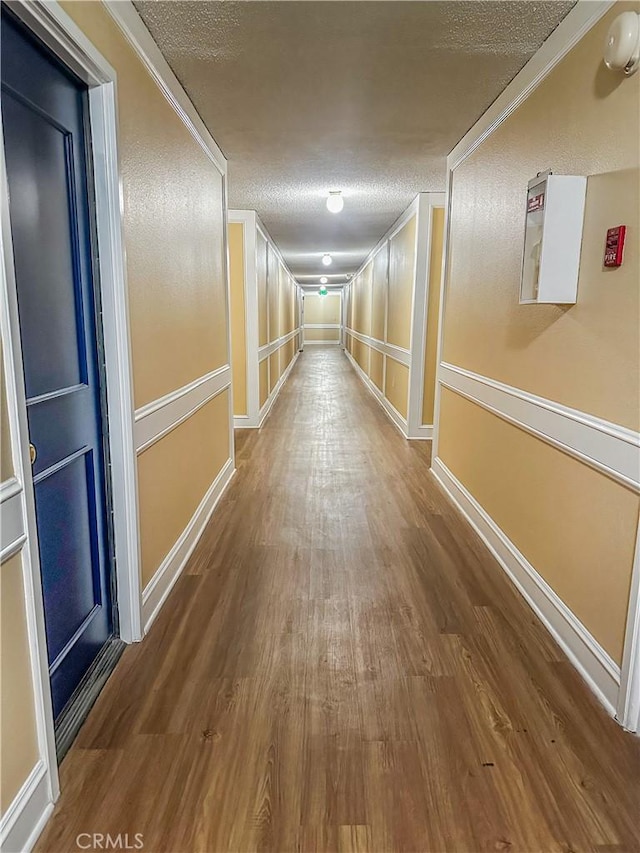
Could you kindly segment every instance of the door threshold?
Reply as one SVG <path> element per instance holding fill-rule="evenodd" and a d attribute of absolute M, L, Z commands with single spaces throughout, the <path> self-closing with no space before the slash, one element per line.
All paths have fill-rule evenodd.
<path fill-rule="evenodd" d="M 55 735 L 57 760 L 59 766 L 75 739 L 87 716 L 127 645 L 119 638 L 112 638 L 106 642 L 66 705 L 55 724 Z"/>

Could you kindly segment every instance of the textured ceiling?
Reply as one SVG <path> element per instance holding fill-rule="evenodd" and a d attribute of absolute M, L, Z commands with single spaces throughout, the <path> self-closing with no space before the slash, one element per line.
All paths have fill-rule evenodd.
<path fill-rule="evenodd" d="M 326 274 L 336 283 L 355 271 L 374 245 L 418 192 L 444 190 L 445 156 L 554 29 L 574 3 L 560 0 L 507 2 L 455 1 L 445 2 L 314 2 L 173 2 L 147 0 L 135 3 L 138 11 L 211 132 L 229 160 L 229 207 L 256 209 L 294 273 L 303 284 Z M 326 211 L 325 200 L 329 189 L 343 189 L 345 210 L 336 216 Z M 328 269 L 321 266 L 320 256 L 331 251 L 335 263 Z"/>

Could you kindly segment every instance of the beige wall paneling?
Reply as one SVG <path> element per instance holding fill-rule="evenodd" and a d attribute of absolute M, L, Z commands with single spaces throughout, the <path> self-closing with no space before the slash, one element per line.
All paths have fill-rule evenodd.
<path fill-rule="evenodd" d="M 439 308 L 441 283 L 443 243 L 444 235 L 444 207 L 432 209 L 432 234 L 430 252 L 429 283 L 427 309 L 424 378 L 422 409 L 422 425 L 432 426 L 433 422 L 437 364 L 437 347 Z"/>
<path fill-rule="evenodd" d="M 409 350 L 411 343 L 411 330 L 412 310 L 416 265 L 417 216 L 413 216 L 389 238 L 389 285 L 387 327 L 387 342 Z"/>
<path fill-rule="evenodd" d="M 444 193 L 421 193 L 378 244 L 350 283 L 349 308 L 347 315 L 353 341 L 347 352 L 370 379 L 368 385 L 405 437 L 431 439 L 433 426 L 422 423 L 427 325 L 430 329 L 430 339 L 437 333 L 437 309 L 428 310 L 438 301 L 430 299 L 430 285 L 435 281 L 439 288 L 439 267 L 437 249 L 431 245 L 435 211 L 443 210 Z M 362 352 L 369 353 L 369 362 L 363 366 Z M 431 350 L 435 354 L 436 342 L 430 340 Z M 430 272 L 432 260 L 436 261 L 434 271 Z M 387 382 L 387 370 L 392 371 Z M 435 240 L 440 239 L 436 229 Z"/>
<path fill-rule="evenodd" d="M 619 270 L 604 270 L 602 260 L 606 228 L 622 223 L 637 234 L 639 223 L 637 127 L 640 121 L 640 77 L 615 75 L 602 65 L 602 44 L 611 21 L 623 9 L 639 9 L 638 4 L 592 3 L 579 3 L 448 158 L 441 336 L 435 406 L 434 471 L 484 538 L 605 706 L 628 728 L 638 728 L 640 678 L 637 529 L 640 366 L 639 294 L 640 258 L 636 239 Z M 558 174 L 587 175 L 588 183 L 577 304 L 570 306 L 518 305 L 524 198 L 528 179 L 546 167 Z"/>
<path fill-rule="evenodd" d="M 22 560 L 20 551 L 1 563 L 0 567 L 2 578 L 0 605 L 0 679 L 2 686 L 0 697 L 0 745 L 3 760 L 0 764 L 0 793 L 2 814 L 5 814 L 39 760 L 40 754 L 36 721 L 34 688 L 31 673 L 31 656 L 29 642 Z"/>
<path fill-rule="evenodd" d="M 245 286 L 245 223 L 230 221 L 228 226 L 229 240 L 229 266 L 231 313 L 231 326 L 234 417 L 247 416 L 247 358 L 248 344 L 246 330 Z"/>
<path fill-rule="evenodd" d="M 370 333 L 373 338 L 382 341 L 386 341 L 386 315 L 388 291 L 388 241 L 375 254 L 373 261 L 372 278 L 372 302 L 371 329 Z"/>
<path fill-rule="evenodd" d="M 267 286 L 268 300 L 268 316 L 269 342 L 271 343 L 277 340 L 280 336 L 279 325 L 279 316 L 280 264 L 278 256 L 271 243 L 268 244 L 268 282 Z"/>
<path fill-rule="evenodd" d="M 313 291 L 305 293 L 304 339 L 304 343 L 313 345 L 326 343 L 337 345 L 341 344 L 342 300 L 343 296 L 341 292 L 330 292 L 324 297 Z"/>
<path fill-rule="evenodd" d="M 212 443 L 210 437 L 228 430 L 227 409 L 230 390 L 226 388 L 199 409 L 195 413 L 141 453 L 138 458 L 143 585 L 147 586 L 193 516 L 203 497 L 228 460 L 228 444 Z"/>
<path fill-rule="evenodd" d="M 260 428 L 297 356 L 297 340 L 299 332 L 296 310 L 299 288 L 273 241 L 255 212 L 243 210 L 228 210 L 230 224 L 241 223 L 244 228 L 245 301 L 247 378 L 246 389 L 247 407 L 244 415 L 234 417 L 235 428 Z"/>
<path fill-rule="evenodd" d="M 268 321 L 267 282 L 267 266 L 268 244 L 267 239 L 261 231 L 257 228 L 256 241 L 256 262 L 257 276 L 258 310 L 259 346 L 264 346 L 269 342 Z"/>
<path fill-rule="evenodd" d="M 409 368 L 405 365 L 398 362 L 392 358 L 386 355 L 385 384 L 385 396 L 389 402 L 406 421 L 408 406 L 409 376 Z"/>

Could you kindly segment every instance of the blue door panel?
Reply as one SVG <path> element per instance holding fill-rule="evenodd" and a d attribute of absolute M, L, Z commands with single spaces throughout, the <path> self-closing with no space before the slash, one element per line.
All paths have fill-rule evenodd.
<path fill-rule="evenodd" d="M 93 544 L 97 536 L 91 505 L 93 459 L 90 451 L 73 457 L 42 478 L 35 481 L 36 510 L 39 516 L 47 519 L 48 534 L 40 546 L 40 559 L 45 599 L 50 607 L 46 625 L 49 662 L 52 666 L 82 624 L 97 604 L 101 603 L 100 578 L 83 570 L 85 566 L 94 566 Z"/>
<path fill-rule="evenodd" d="M 1 37 L 3 131 L 9 188 L 9 199 L 30 440 L 38 452 L 32 469 L 54 715 L 57 719 L 95 658 L 113 634 L 113 605 L 111 593 L 111 561 L 107 530 L 105 443 L 98 353 L 99 325 L 93 277 L 90 190 L 86 140 L 87 88 L 57 63 L 3 7 Z"/>
<path fill-rule="evenodd" d="M 34 343 L 23 350 L 26 391 L 28 399 L 86 382 L 87 374 L 83 349 L 79 344 L 77 333 L 77 317 L 81 314 L 80 295 L 76 290 L 78 261 L 78 236 L 71 204 L 73 137 L 52 124 L 48 118 L 8 92 L 3 95 L 3 120 L 23 143 L 12 157 L 13 184 L 18 187 L 22 199 L 11 209 L 14 249 L 20 273 L 20 323 L 23 337 Z M 37 250 L 28 242 L 33 235 L 33 219 L 37 219 L 39 240 Z"/>

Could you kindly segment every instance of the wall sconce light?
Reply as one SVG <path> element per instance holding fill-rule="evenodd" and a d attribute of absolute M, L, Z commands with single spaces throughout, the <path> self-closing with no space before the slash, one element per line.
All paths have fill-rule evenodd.
<path fill-rule="evenodd" d="M 606 38 L 604 52 L 604 62 L 609 69 L 621 71 L 627 76 L 632 75 L 640 65 L 640 14 L 634 11 L 626 11 L 617 16 L 611 25 Z"/>

